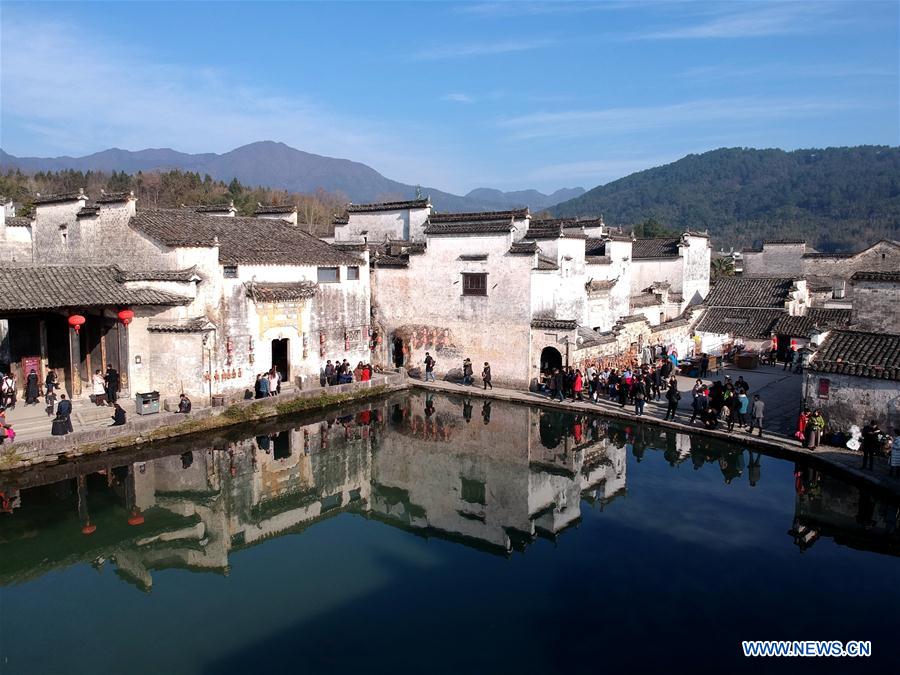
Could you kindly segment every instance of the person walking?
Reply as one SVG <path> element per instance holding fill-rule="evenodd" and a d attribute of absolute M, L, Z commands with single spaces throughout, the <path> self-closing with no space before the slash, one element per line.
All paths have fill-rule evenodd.
<path fill-rule="evenodd" d="M 806 447 L 811 450 L 816 449 L 821 441 L 821 435 L 825 428 L 826 424 L 825 418 L 817 408 L 810 416 L 808 421 L 806 437 Z"/>
<path fill-rule="evenodd" d="M 896 477 L 900 478 L 900 428 L 894 428 L 894 435 L 891 447 L 889 465 L 890 463 L 890 469 L 889 473 L 890 477 Z"/>
<path fill-rule="evenodd" d="M 863 428 L 862 433 L 863 469 L 874 469 L 874 458 L 880 446 L 880 440 L 881 432 L 876 421 L 873 420 Z"/>
<path fill-rule="evenodd" d="M 749 397 L 744 389 L 739 389 L 737 396 L 739 403 L 738 411 L 737 412 L 739 429 L 743 429 L 747 422 L 747 417 L 750 407 L 750 401 Z"/>
<path fill-rule="evenodd" d="M 120 377 L 118 371 L 109 364 L 104 377 L 107 404 L 111 406 L 115 405 L 120 387 Z"/>
<path fill-rule="evenodd" d="M 809 408 L 804 408 L 798 418 L 797 430 L 794 435 L 799 441 L 802 446 L 806 444 L 807 434 L 807 427 L 808 427 L 811 414 Z"/>
<path fill-rule="evenodd" d="M 701 354 L 700 365 L 700 379 L 706 378 L 708 374 L 709 362 L 709 355 L 705 352 Z"/>
<path fill-rule="evenodd" d="M 58 377 L 54 369 L 49 369 L 46 376 L 44 388 L 45 404 L 51 406 L 55 403 L 56 397 L 55 390 L 59 388 L 59 384 Z"/>
<path fill-rule="evenodd" d="M 667 402 L 667 410 L 664 419 L 670 419 L 674 421 L 676 418 L 678 404 L 681 398 L 681 395 L 678 389 L 676 377 L 672 376 L 669 381 L 668 388 L 665 395 Z"/>
<path fill-rule="evenodd" d="M 39 380 L 35 369 L 30 369 L 29 373 L 26 378 L 25 389 L 25 401 L 26 405 L 30 405 L 37 404 L 40 394 L 40 389 Z"/>
<path fill-rule="evenodd" d="M 493 389 L 492 385 L 492 381 L 491 368 L 488 362 L 484 362 L 484 367 L 482 372 L 483 386 L 484 390 L 489 389 L 487 388 Z"/>
<path fill-rule="evenodd" d="M 100 369 L 96 369 L 96 370 L 92 377 L 92 393 L 94 397 L 94 402 L 96 406 L 104 406 L 106 402 L 106 384 L 105 379 Z"/>
<path fill-rule="evenodd" d="M 71 401 L 67 399 L 65 394 L 61 394 L 59 403 L 57 405 L 56 415 L 57 419 L 61 419 L 65 422 L 61 427 L 65 429 L 65 433 L 72 433 L 74 430 L 71 420 L 72 409 L 72 405 Z"/>
<path fill-rule="evenodd" d="M 463 385 L 468 386 L 474 384 L 474 372 L 471 360 L 468 357 L 464 359 L 463 366 Z"/>
<path fill-rule="evenodd" d="M 6 409 L 15 407 L 16 399 L 16 386 L 15 381 L 11 374 L 9 373 L 3 375 L 2 380 L 0 380 L 0 407 Z"/>
<path fill-rule="evenodd" d="M 426 382 L 430 381 L 433 382 L 435 381 L 434 372 L 435 359 L 431 356 L 429 352 L 426 352 L 424 362 L 425 368 L 425 372 L 424 381 Z"/>
<path fill-rule="evenodd" d="M 583 401 L 582 391 L 583 393 L 583 378 L 580 369 L 576 369 L 574 375 L 572 385 L 572 400 Z"/>
<path fill-rule="evenodd" d="M 554 369 L 553 377 L 555 386 L 555 393 L 554 398 L 560 401 L 564 401 L 564 375 L 560 369 Z"/>
<path fill-rule="evenodd" d="M 634 402 L 635 414 L 642 417 L 646 398 L 646 392 L 644 383 L 640 376 L 634 382 L 632 395 Z"/>
<path fill-rule="evenodd" d="M 727 432 L 733 432 L 735 424 L 738 419 L 738 412 L 740 408 L 740 402 L 736 394 L 733 390 L 729 390 L 724 403 L 725 407 L 723 411 L 723 414 L 727 412 Z"/>
<path fill-rule="evenodd" d="M 759 428 L 759 437 L 762 437 L 765 402 L 761 400 L 760 395 L 754 395 L 751 411 L 751 418 L 748 433 L 752 435 L 754 427 Z"/>
<path fill-rule="evenodd" d="M 795 354 L 795 348 L 793 343 L 786 352 L 784 360 L 783 371 L 793 367 L 793 363 Z"/>
<path fill-rule="evenodd" d="M 690 419 L 690 424 L 694 423 L 697 417 L 700 417 L 702 421 L 709 406 L 709 399 L 705 389 L 698 389 L 695 387 L 693 392 L 692 409 L 692 415 Z"/>

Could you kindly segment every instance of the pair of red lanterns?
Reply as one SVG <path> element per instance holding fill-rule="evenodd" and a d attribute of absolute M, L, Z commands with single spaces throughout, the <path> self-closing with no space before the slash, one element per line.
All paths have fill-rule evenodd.
<path fill-rule="evenodd" d="M 86 322 L 86 318 L 83 315 L 75 314 L 68 317 L 68 324 L 75 330 L 76 334 L 80 332 L 81 326 Z M 124 309 L 119 311 L 117 315 L 119 320 L 127 327 L 134 317 L 134 312 L 129 309 Z"/>

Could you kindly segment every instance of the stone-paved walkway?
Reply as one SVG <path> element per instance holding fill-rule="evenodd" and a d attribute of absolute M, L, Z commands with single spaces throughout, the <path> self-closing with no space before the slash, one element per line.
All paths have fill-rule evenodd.
<path fill-rule="evenodd" d="M 678 377 L 681 398 L 678 417 L 675 422 L 665 421 L 666 401 L 648 401 L 645 407 L 644 416 L 639 418 L 635 415 L 633 406 L 620 407 L 618 403 L 602 400 L 598 402 L 554 401 L 543 394 L 503 388 L 483 390 L 479 379 L 474 386 L 466 386 L 453 382 L 441 381 L 433 383 L 410 379 L 412 386 L 453 394 L 496 399 L 563 409 L 581 413 L 590 413 L 634 421 L 650 422 L 686 433 L 697 433 L 725 440 L 734 440 L 769 454 L 789 459 L 799 459 L 836 468 L 845 476 L 855 481 L 862 481 L 895 494 L 900 494 L 900 479 L 889 478 L 886 458 L 876 458 L 874 470 L 861 470 L 861 453 L 841 447 L 821 446 L 815 450 L 805 449 L 793 436 L 799 411 L 800 391 L 802 376 L 784 372 L 779 368 L 766 367 L 751 371 L 728 369 L 705 380 L 709 382 L 729 375 L 735 382 L 741 374 L 750 386 L 750 395 L 758 393 L 766 403 L 767 416 L 764 422 L 764 435 L 762 439 L 755 435 L 751 437 L 744 431 L 707 430 L 698 422 L 694 425 L 689 424 L 691 412 L 691 390 L 696 378 Z"/>

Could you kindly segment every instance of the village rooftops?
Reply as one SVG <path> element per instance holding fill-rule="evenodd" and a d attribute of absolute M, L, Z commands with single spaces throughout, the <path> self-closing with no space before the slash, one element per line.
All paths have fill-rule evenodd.
<path fill-rule="evenodd" d="M 117 277 L 118 281 L 127 282 L 152 281 L 164 281 L 188 283 L 188 282 L 201 281 L 202 277 L 197 272 L 196 265 L 189 268 L 177 270 L 120 271 Z"/>
<path fill-rule="evenodd" d="M 170 248 L 196 248 L 219 247 L 219 263 L 223 265 L 347 265 L 356 266 L 362 263 L 360 256 L 342 251 L 280 219 L 240 217 L 224 218 L 205 215 L 185 210 L 162 209 L 142 211 L 130 219 L 131 227 Z"/>
<path fill-rule="evenodd" d="M 564 225 L 564 221 L 560 220 L 545 220 L 543 221 L 533 221 L 524 235 L 524 239 L 535 240 L 542 240 L 564 238 L 580 238 L 587 239 L 587 235 L 580 228 L 570 228 Z"/>
<path fill-rule="evenodd" d="M 429 216 L 429 224 L 469 223 L 482 222 L 491 222 L 521 220 L 529 217 L 529 212 L 527 208 L 513 210 L 460 213 L 434 213 Z"/>
<path fill-rule="evenodd" d="M 807 247 L 807 251 L 803 254 L 802 258 L 813 259 L 847 259 L 854 258 L 875 248 L 883 245 L 900 250 L 900 242 L 887 239 L 881 239 L 873 244 L 855 252 L 849 253 L 825 253 L 816 251 Z"/>
<path fill-rule="evenodd" d="M 531 328 L 562 330 L 573 330 L 577 328 L 577 322 L 574 320 L 569 320 L 550 318 L 534 318 L 531 322 Z"/>
<path fill-rule="evenodd" d="M 191 333 L 215 331 L 217 327 L 206 317 L 196 317 L 188 319 L 169 322 L 154 322 L 148 324 L 147 330 L 151 332 L 184 333 Z"/>
<path fill-rule="evenodd" d="M 791 239 L 787 238 L 785 239 L 771 239 L 763 240 L 763 245 L 805 245 L 807 240 L 801 239 Z"/>
<path fill-rule="evenodd" d="M 541 271 L 550 271 L 560 269 L 554 259 L 538 253 L 536 267 L 533 269 Z"/>
<path fill-rule="evenodd" d="M 432 219 L 424 229 L 425 234 L 431 236 L 447 235 L 448 236 L 474 234 L 502 234 L 509 233 L 514 227 L 512 218 L 501 218 L 496 220 L 480 219 L 466 220 L 434 221 L 432 215 Z"/>
<path fill-rule="evenodd" d="M 775 323 L 787 315 L 786 310 L 771 308 L 756 308 L 752 309 L 731 307 L 709 307 L 694 330 L 700 332 L 727 335 L 749 339 L 763 340 L 771 337 Z"/>
<path fill-rule="evenodd" d="M 41 195 L 40 193 L 36 194 L 33 200 L 33 205 L 45 205 L 57 203 L 62 203 L 80 200 L 86 200 L 87 197 L 84 193 L 83 189 L 80 190 L 63 193 Z"/>
<path fill-rule="evenodd" d="M 783 308 L 795 286 L 795 280 L 791 278 L 741 277 L 725 277 L 717 280 L 706 298 L 706 303 L 711 307 L 764 308 Z"/>
<path fill-rule="evenodd" d="M 235 210 L 233 202 L 228 204 L 212 204 L 192 206 L 186 207 L 197 213 L 229 213 Z"/>
<path fill-rule="evenodd" d="M 530 241 L 532 242 L 516 242 L 511 245 L 509 252 L 512 255 L 532 255 L 538 251 L 536 242 Z"/>
<path fill-rule="evenodd" d="M 900 334 L 891 334 L 846 330 L 835 330 L 830 332 L 810 360 L 808 370 L 816 372 L 841 374 L 867 378 L 900 381 Z"/>
<path fill-rule="evenodd" d="M 298 207 L 295 205 L 268 205 L 258 204 L 257 208 L 253 211 L 255 215 L 271 215 L 290 214 L 298 211 Z"/>
<path fill-rule="evenodd" d="M 22 311 L 74 307 L 159 305 L 179 305 L 191 303 L 191 298 L 164 291 L 147 288 L 129 288 L 120 280 L 121 270 L 114 266 L 49 266 L 20 268 L 6 267 L 0 269 L 0 311 Z"/>
<path fill-rule="evenodd" d="M 347 208 L 348 213 L 386 212 L 399 210 L 427 208 L 431 206 L 430 201 L 427 197 L 422 199 L 362 204 L 349 204 Z"/>
<path fill-rule="evenodd" d="M 97 204 L 105 204 L 122 203 L 134 198 L 133 192 L 129 191 L 123 191 L 119 192 L 113 192 L 107 193 L 103 192 L 98 198 L 93 201 Z"/>
<path fill-rule="evenodd" d="M 809 336 L 814 330 L 824 330 L 849 327 L 851 320 L 851 309 L 809 308 L 805 316 L 793 316 L 785 315 L 779 318 L 772 328 L 772 333 L 797 337 Z"/>
<path fill-rule="evenodd" d="M 632 259 L 636 260 L 643 259 L 654 259 L 675 258 L 679 257 L 679 247 L 681 243 L 681 238 L 638 238 L 633 241 L 632 252 Z"/>
<path fill-rule="evenodd" d="M 32 219 L 27 217 L 8 217 L 4 220 L 7 227 L 28 227 L 32 225 Z"/>
<path fill-rule="evenodd" d="M 896 283 L 900 282 L 900 271 L 894 272 L 864 271 L 856 271 L 851 278 L 851 282 L 857 282 L 862 281 L 869 282 L 892 283 Z"/>
<path fill-rule="evenodd" d="M 96 205 L 86 205 L 79 210 L 76 214 L 76 218 L 90 217 L 99 215 L 100 211 L 100 207 Z"/>

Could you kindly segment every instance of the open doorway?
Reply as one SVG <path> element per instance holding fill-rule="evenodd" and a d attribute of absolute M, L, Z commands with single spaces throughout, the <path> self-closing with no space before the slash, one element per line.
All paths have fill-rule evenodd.
<path fill-rule="evenodd" d="M 290 374 L 289 369 L 289 338 L 275 339 L 271 340 L 272 352 L 272 359 L 271 364 L 280 375 L 282 381 L 289 381 Z"/>
<path fill-rule="evenodd" d="M 553 371 L 553 369 L 561 369 L 563 362 L 561 352 L 553 347 L 545 347 L 541 353 L 541 373 L 549 373 Z"/>
<path fill-rule="evenodd" d="M 404 344 L 402 338 L 395 338 L 393 342 L 393 362 L 396 367 L 401 367 L 405 364 L 404 351 Z"/>

